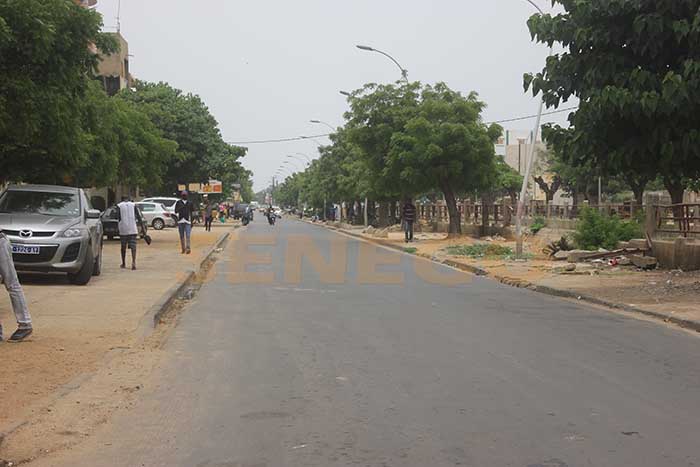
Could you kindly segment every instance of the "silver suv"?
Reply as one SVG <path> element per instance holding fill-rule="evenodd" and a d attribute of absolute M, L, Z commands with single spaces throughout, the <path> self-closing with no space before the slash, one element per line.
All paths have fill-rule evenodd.
<path fill-rule="evenodd" d="M 79 285 L 86 285 L 92 277 L 100 275 L 102 264 L 102 226 L 99 219 L 101 212 L 92 208 L 86 195 L 82 189 L 60 186 L 38 185 L 11 185 L 0 196 L 0 229 L 12 243 L 13 257 L 17 271 L 40 272 L 65 272 L 72 283 Z"/>

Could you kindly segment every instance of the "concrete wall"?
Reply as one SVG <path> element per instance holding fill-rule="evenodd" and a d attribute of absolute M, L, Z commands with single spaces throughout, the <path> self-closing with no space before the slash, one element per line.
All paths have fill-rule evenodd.
<path fill-rule="evenodd" d="M 130 85 L 129 80 L 129 72 L 128 68 L 129 56 L 129 48 L 128 43 L 120 33 L 110 33 L 115 37 L 119 44 L 120 49 L 118 53 L 107 55 L 101 55 L 98 67 L 98 75 L 104 78 L 119 78 L 119 90 L 124 89 Z"/>
<path fill-rule="evenodd" d="M 661 239 L 652 241 L 652 255 L 658 259 L 661 268 L 666 269 L 680 269 L 686 271 L 700 270 L 700 240 L 695 239 L 677 238 L 672 240 L 663 240 Z"/>

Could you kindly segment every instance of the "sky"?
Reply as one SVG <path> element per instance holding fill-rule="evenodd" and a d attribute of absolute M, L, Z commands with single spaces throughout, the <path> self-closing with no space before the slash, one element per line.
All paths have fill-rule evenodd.
<path fill-rule="evenodd" d="M 391 54 L 408 71 L 410 80 L 433 84 L 441 81 L 464 94 L 475 90 L 486 103 L 485 122 L 536 114 L 539 100 L 523 92 L 523 73 L 541 71 L 548 51 L 546 46 L 532 42 L 525 22 L 536 10 L 525 0 L 285 0 L 121 0 L 121 33 L 129 43 L 131 72 L 138 80 L 165 81 L 185 91 L 200 95 L 218 122 L 225 141 L 233 142 L 294 137 L 328 133 L 328 127 L 308 122 L 315 118 L 336 127 L 342 125 L 347 103 L 340 90 L 352 91 L 369 82 L 388 83 L 400 79 L 400 70 L 386 56 L 357 49 L 356 44 L 368 45 Z M 254 173 L 254 190 L 265 189 L 288 154 L 302 153 L 311 158 L 318 157 L 317 144 L 309 139 L 295 142 L 259 145 L 251 143 L 242 164 Z M 103 14 L 106 31 L 116 31 L 119 0 L 99 0 L 97 8 Z M 505 124 L 504 128 L 528 133 L 534 124 L 534 119 Z M 565 113 L 546 117 L 544 121 L 565 122 Z M 303 162 L 290 160 L 289 170 L 300 170 Z M 545 11 L 552 4 L 547 0 L 536 0 Z"/>

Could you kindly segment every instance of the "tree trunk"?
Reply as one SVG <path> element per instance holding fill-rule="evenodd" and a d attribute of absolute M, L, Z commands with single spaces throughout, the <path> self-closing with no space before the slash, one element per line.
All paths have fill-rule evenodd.
<path fill-rule="evenodd" d="M 457 204 L 455 194 L 448 181 L 441 181 L 440 185 L 445 199 L 449 216 L 449 225 L 448 238 L 458 236 L 462 234 L 461 223 L 461 216 Z"/>
<path fill-rule="evenodd" d="M 388 226 L 388 211 L 389 207 L 388 203 L 384 201 L 380 201 L 379 204 L 378 222 L 378 227 L 383 228 Z"/>
<path fill-rule="evenodd" d="M 481 230 L 480 235 L 484 236 L 488 235 L 489 219 L 490 215 L 490 211 L 489 206 L 490 208 L 491 200 L 489 194 L 482 194 L 481 199 L 482 213 L 481 224 Z"/>
<path fill-rule="evenodd" d="M 683 204 L 685 188 L 680 178 L 674 178 L 664 177 L 664 185 L 671 196 L 672 204 Z"/>
<path fill-rule="evenodd" d="M 579 194 L 576 190 L 572 190 L 572 209 L 570 213 L 569 218 L 573 219 L 577 217 L 578 215 Z"/>
<path fill-rule="evenodd" d="M 546 207 L 548 207 L 550 203 L 561 186 L 562 180 L 558 175 L 553 178 L 551 185 L 548 185 L 541 176 L 534 177 L 534 180 L 538 185 L 546 194 Z"/>
<path fill-rule="evenodd" d="M 398 223 L 398 221 L 396 217 L 396 210 L 397 204 L 396 200 L 392 200 L 390 203 L 389 207 L 390 211 L 389 217 L 389 221 L 391 225 Z"/>
<path fill-rule="evenodd" d="M 671 196 L 672 204 L 677 205 L 683 204 L 684 198 L 685 187 L 680 177 L 672 178 L 668 177 L 664 177 L 664 185 Z M 681 206 L 674 206 L 673 211 L 673 215 L 679 224 L 680 229 L 682 225 L 683 210 Z"/>
<path fill-rule="evenodd" d="M 645 188 L 645 186 L 633 185 L 631 187 L 634 194 L 635 202 L 635 208 L 640 207 L 643 205 L 643 200 Z"/>

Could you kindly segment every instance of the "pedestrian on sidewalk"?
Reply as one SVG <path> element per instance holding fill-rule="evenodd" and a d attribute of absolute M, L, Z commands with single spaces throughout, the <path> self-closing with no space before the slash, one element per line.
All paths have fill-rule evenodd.
<path fill-rule="evenodd" d="M 18 279 L 12 255 L 12 247 L 10 242 L 0 229 L 0 279 L 4 284 L 6 289 L 9 293 L 13 309 L 18 325 L 18 329 L 9 337 L 9 342 L 20 342 L 32 334 L 33 330 L 31 319 L 22 287 Z M 0 341 L 3 340 L 2 324 L 0 322 Z"/>
<path fill-rule="evenodd" d="M 204 207 L 205 215 L 205 231 L 211 231 L 212 224 L 213 220 L 214 205 L 208 197 L 205 197 L 205 209 Z"/>
<path fill-rule="evenodd" d="M 178 200 L 175 206 L 175 211 L 177 218 L 182 254 L 191 254 L 191 249 L 190 241 L 191 239 L 192 217 L 194 208 L 193 204 L 188 198 L 188 191 L 182 191 L 180 200 Z"/>
<path fill-rule="evenodd" d="M 402 220 L 404 225 L 405 239 L 405 243 L 413 242 L 414 230 L 414 224 L 416 217 L 416 208 L 409 197 L 406 201 L 402 209 Z"/>
<path fill-rule="evenodd" d="M 122 201 L 117 206 L 117 214 L 118 224 L 121 246 L 121 263 L 120 268 L 126 269 L 126 252 L 127 248 L 131 251 L 132 265 L 131 269 L 136 270 L 137 243 L 138 241 L 139 225 L 143 226 L 143 218 L 138 208 L 135 203 L 126 197 L 122 197 Z"/>

